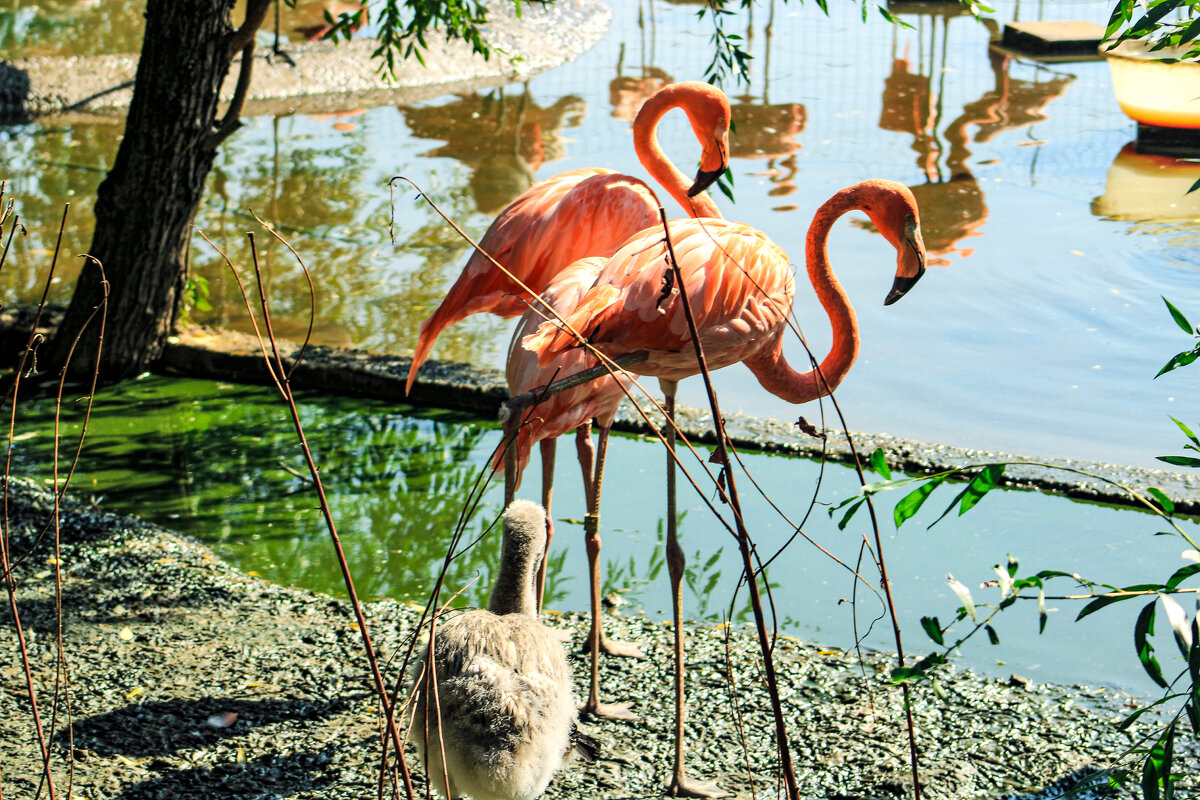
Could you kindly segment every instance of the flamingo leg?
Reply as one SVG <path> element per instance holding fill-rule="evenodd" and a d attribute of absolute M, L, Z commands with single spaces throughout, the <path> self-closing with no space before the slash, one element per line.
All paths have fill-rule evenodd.
<path fill-rule="evenodd" d="M 668 418 L 666 430 L 667 452 L 667 495 L 666 558 L 671 586 L 674 636 L 675 694 L 675 756 L 671 779 L 665 791 L 669 796 L 710 798 L 723 797 L 728 794 L 714 784 L 698 781 L 687 777 L 684 766 L 684 675 L 685 669 L 682 600 L 682 582 L 685 570 L 686 558 L 677 538 L 676 477 L 674 454 L 676 437 L 674 423 L 676 381 L 659 380 L 665 396 L 664 407 Z"/>
<path fill-rule="evenodd" d="M 577 428 L 577 448 L 586 491 L 587 512 L 585 519 L 585 541 L 588 560 L 591 608 L 591 627 L 584 649 L 591 654 L 589 676 L 589 694 L 581 712 L 597 717 L 612 719 L 632 720 L 637 718 L 625 704 L 604 704 L 599 701 L 598 663 L 600 651 L 635 657 L 644 657 L 637 646 L 608 640 L 604 635 L 601 620 L 601 585 L 599 573 L 599 557 L 601 546 L 599 531 L 599 507 L 604 464 L 611 422 L 599 426 L 599 446 L 594 448 L 590 434 L 590 423 Z"/>
<path fill-rule="evenodd" d="M 554 536 L 551 508 L 556 446 L 556 438 L 548 438 L 540 441 L 540 449 L 542 461 L 542 505 L 545 510 L 546 526 L 546 544 L 536 578 L 537 609 L 539 614 L 542 610 L 547 562 L 550 545 Z M 506 498 L 506 502 L 511 503 L 511 499 Z"/>
<path fill-rule="evenodd" d="M 598 606 L 601 595 L 600 587 L 598 555 L 601 547 L 599 533 L 600 506 L 601 490 L 606 459 L 607 446 L 611 430 L 612 420 L 602 421 L 598 424 L 598 442 L 596 459 L 588 502 L 589 508 L 588 516 L 594 518 L 594 524 L 585 520 L 585 531 L 590 539 L 594 534 L 596 555 L 591 576 L 595 601 Z M 601 625 L 597 624 L 599 631 L 599 651 L 608 655 L 636 658 L 644 658 L 645 654 L 637 644 L 617 641 L 608 638 Z M 590 651 L 592 646 L 590 637 L 585 647 Z"/>

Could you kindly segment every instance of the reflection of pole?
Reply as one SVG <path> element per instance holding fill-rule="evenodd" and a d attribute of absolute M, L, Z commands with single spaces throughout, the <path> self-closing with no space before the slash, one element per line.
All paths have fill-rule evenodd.
<path fill-rule="evenodd" d="M 516 118 L 513 131 L 512 155 L 520 155 L 521 136 L 530 100 L 530 95 L 528 81 L 524 85 L 524 90 L 517 107 L 516 114 Z"/>
<path fill-rule="evenodd" d="M 754 29 L 754 22 L 753 18 L 754 6 L 753 2 L 746 5 L 746 16 L 747 18 L 745 40 L 746 44 L 746 49 L 749 53 L 753 51 Z"/>
<path fill-rule="evenodd" d="M 940 71 L 936 101 L 932 101 L 934 108 L 930 125 L 932 142 L 936 153 L 940 154 L 945 151 L 938 129 L 943 113 L 943 107 L 948 58 L 948 32 L 950 21 L 949 16 L 943 16 L 942 20 L 943 30 Z M 935 161 L 935 165 L 939 182 L 942 176 L 939 163 Z M 931 73 L 933 68 L 931 59 Z"/>
<path fill-rule="evenodd" d="M 763 88 L 762 96 L 764 105 L 769 105 L 769 84 L 770 68 L 771 46 L 773 39 L 775 11 L 775 0 L 770 0 L 768 7 L 768 19 L 764 31 L 765 40 L 764 47 Z"/>
<path fill-rule="evenodd" d="M 273 159 L 272 164 L 272 183 L 270 201 L 267 207 L 273 223 L 278 224 L 279 217 L 278 212 L 279 180 L 280 149 L 279 144 L 279 119 L 276 115 L 272 120 Z"/>

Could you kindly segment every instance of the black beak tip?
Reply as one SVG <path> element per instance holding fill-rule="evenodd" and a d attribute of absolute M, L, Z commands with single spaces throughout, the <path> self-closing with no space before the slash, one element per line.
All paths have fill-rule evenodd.
<path fill-rule="evenodd" d="M 700 170 L 698 171 L 694 182 L 687 192 L 687 197 L 693 197 L 706 190 L 723 174 L 724 169 L 710 171 Z"/>
<path fill-rule="evenodd" d="M 916 284 L 920 277 L 920 274 L 915 277 L 905 277 L 897 276 L 889 293 L 885 299 L 884 304 L 885 306 L 893 304 L 900 299 Z"/>

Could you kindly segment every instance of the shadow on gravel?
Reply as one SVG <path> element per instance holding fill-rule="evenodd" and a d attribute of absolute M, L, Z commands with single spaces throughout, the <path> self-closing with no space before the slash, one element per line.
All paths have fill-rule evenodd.
<path fill-rule="evenodd" d="M 330 744 L 320 750 L 279 756 L 266 756 L 241 763 L 220 765 L 212 768 L 200 767 L 171 772 L 161 777 L 141 782 L 114 796 L 114 800 L 176 800 L 180 798 L 205 798 L 224 797 L 245 800 L 291 796 L 302 791 L 319 790 L 332 785 L 338 777 L 331 765 L 335 745 Z"/>
<path fill-rule="evenodd" d="M 360 693 L 326 701 L 298 699 L 284 700 L 242 700 L 214 697 L 191 700 L 155 702 L 129 706 L 77 722 L 73 726 L 75 748 L 87 748 L 102 756 L 119 755 L 136 758 L 168 755 L 179 751 L 207 747 L 228 738 L 244 735 L 254 728 L 285 721 L 312 720 L 339 714 L 367 695 Z M 65 740 L 66 731 L 59 734 L 60 740 Z"/>

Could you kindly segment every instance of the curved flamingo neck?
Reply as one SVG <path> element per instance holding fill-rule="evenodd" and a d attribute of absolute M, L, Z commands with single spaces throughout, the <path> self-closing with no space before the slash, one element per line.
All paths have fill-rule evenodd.
<path fill-rule="evenodd" d="M 829 232 L 835 221 L 850 210 L 860 207 L 856 193 L 844 189 L 826 202 L 817 212 L 809 229 L 806 244 L 807 274 L 828 317 L 834 334 L 830 351 L 822 360 L 818 369 L 799 373 L 788 364 L 782 353 L 782 329 L 764 351 L 745 362 L 765 389 L 791 403 L 804 403 L 827 395 L 838 386 L 853 364 L 858 354 L 860 339 L 856 315 L 829 262 L 827 243 Z"/>
<path fill-rule="evenodd" d="M 719 209 L 706 191 L 692 198 L 686 195 L 693 182 L 671 162 L 659 144 L 657 134 L 658 123 L 667 112 L 675 108 L 682 108 L 686 113 L 694 96 L 685 88 L 665 87 L 645 102 L 634 121 L 633 132 L 635 150 L 641 163 L 650 174 L 683 208 L 691 217 L 722 217 Z"/>

